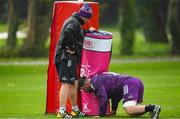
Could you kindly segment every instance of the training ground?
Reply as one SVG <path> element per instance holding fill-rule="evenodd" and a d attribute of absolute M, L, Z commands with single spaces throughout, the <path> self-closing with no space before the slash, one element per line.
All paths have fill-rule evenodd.
<path fill-rule="evenodd" d="M 34 62 L 26 63 L 21 62 L 19 63 L 6 62 L 4 63 L 0 63 L 0 118 L 5 118 L 9 117 L 16 118 L 44 118 L 55 117 L 55 115 L 45 115 L 46 97 L 46 91 L 47 71 L 47 67 L 48 67 L 46 62 L 42 63 L 32 63 Z M 160 116 L 164 118 L 180 118 L 180 92 L 179 94 L 180 88 L 180 60 L 171 60 L 169 59 L 165 60 L 142 60 L 138 61 L 134 60 L 126 61 L 127 60 L 121 61 L 117 60 L 111 63 L 110 67 L 110 71 L 125 74 L 127 74 L 138 77 L 143 81 L 145 86 L 144 99 L 144 104 L 155 103 L 153 104 L 158 104 L 162 106 L 162 110 Z M 128 118 L 128 117 L 122 108 L 122 103 L 120 103 L 119 106 L 116 118 Z M 145 115 L 142 117 L 146 117 L 149 115 Z"/>

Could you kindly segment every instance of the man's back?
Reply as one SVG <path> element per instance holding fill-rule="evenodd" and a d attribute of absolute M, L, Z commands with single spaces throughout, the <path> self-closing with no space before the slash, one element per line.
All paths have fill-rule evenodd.
<path fill-rule="evenodd" d="M 96 90 L 96 92 L 104 93 L 106 93 L 108 97 L 109 98 L 113 97 L 117 95 L 118 92 L 120 94 L 118 95 L 119 97 L 121 93 L 122 95 L 123 90 L 123 82 L 128 78 L 130 77 L 126 75 L 122 75 L 109 72 L 103 72 L 103 73 L 95 75 L 92 79 L 91 82 L 94 86 Z M 103 91 L 103 86 L 106 89 L 104 90 Z M 98 95 L 100 93 L 96 94 Z"/>
<path fill-rule="evenodd" d="M 115 73 L 104 72 L 100 74 L 98 74 L 92 77 L 91 82 L 92 84 L 95 88 L 95 93 L 98 98 L 99 98 L 100 102 L 100 108 L 101 108 L 100 110 L 102 114 L 106 112 L 107 104 L 109 98 L 110 98 L 115 102 L 119 102 L 121 99 L 123 95 L 123 82 L 130 77 L 126 75 L 115 74 Z"/>

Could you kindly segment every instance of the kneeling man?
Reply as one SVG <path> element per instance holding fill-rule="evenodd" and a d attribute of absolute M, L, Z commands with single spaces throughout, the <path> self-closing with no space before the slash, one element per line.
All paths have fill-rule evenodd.
<path fill-rule="evenodd" d="M 99 115 L 100 116 L 105 116 L 106 111 L 108 102 L 108 99 L 111 99 L 112 109 L 110 115 L 115 115 L 118 107 L 118 104 L 122 98 L 123 104 L 123 106 L 126 112 L 131 116 L 140 116 L 148 112 L 150 113 L 150 117 L 154 119 L 158 118 L 161 110 L 161 106 L 152 104 L 146 105 L 140 105 L 143 101 L 144 86 L 141 80 L 137 78 L 125 75 L 123 75 L 107 72 L 102 72 L 104 73 L 94 75 L 91 79 L 90 79 L 86 77 L 81 77 L 79 81 L 79 88 L 87 92 L 94 92 L 95 94 L 98 98 L 100 102 Z"/>

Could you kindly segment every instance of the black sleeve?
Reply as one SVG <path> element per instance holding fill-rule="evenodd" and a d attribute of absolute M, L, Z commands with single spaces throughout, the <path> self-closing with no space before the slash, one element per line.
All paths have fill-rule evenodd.
<path fill-rule="evenodd" d="M 83 34 L 85 35 L 86 33 L 90 33 L 90 30 L 83 30 Z"/>
<path fill-rule="evenodd" d="M 66 38 L 65 42 L 66 46 L 70 48 L 70 50 L 74 51 L 75 49 L 75 41 L 76 39 L 75 34 L 77 25 L 72 23 L 68 25 L 67 26 L 64 31 L 64 34 Z"/>

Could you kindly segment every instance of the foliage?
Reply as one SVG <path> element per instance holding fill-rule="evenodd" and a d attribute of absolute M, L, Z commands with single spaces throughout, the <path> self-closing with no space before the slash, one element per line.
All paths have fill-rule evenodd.
<path fill-rule="evenodd" d="M 7 0 L 0 0 L 0 22 L 5 23 L 6 23 L 7 19 L 7 10 L 8 12 L 7 7 Z"/>
<path fill-rule="evenodd" d="M 7 24 L 0 24 L 0 32 L 6 32 L 8 28 Z"/>
<path fill-rule="evenodd" d="M 136 30 L 135 32 L 134 49 L 134 53 L 131 57 L 139 58 L 146 57 L 161 57 L 168 56 L 170 51 L 170 47 L 172 47 L 168 44 L 160 43 L 154 43 L 146 42 L 145 38 L 144 38 L 142 30 Z M 128 56 L 118 55 L 120 54 L 119 49 L 121 48 L 122 44 L 120 34 L 119 34 L 117 25 L 112 25 L 114 26 L 100 26 L 100 30 L 104 30 L 112 33 L 113 34 L 113 38 L 112 57 L 119 58 L 126 57 L 130 57 Z M 11 55 L 4 51 L 5 49 L 6 40 L 4 39 L 0 39 L 0 57 L 6 56 L 4 57 L 11 57 L 15 55 Z M 50 41 L 50 37 L 49 37 L 46 42 L 45 47 L 46 50 L 43 52 L 47 53 L 43 56 L 47 57 L 48 56 Z M 22 47 L 24 40 L 25 39 L 19 38 L 17 40 L 17 48 L 18 52 L 21 47 Z M 20 54 L 16 54 L 18 55 L 14 57 L 18 57 L 19 55 Z"/>
<path fill-rule="evenodd" d="M 101 25 L 112 25 L 117 23 L 118 21 L 118 10 L 120 6 L 121 2 L 121 0 L 94 0 L 95 2 L 99 2 L 100 8 L 100 16 L 99 20 Z M 113 11 L 113 15 L 112 13 Z"/>
<path fill-rule="evenodd" d="M 131 54 L 143 56 L 148 56 L 168 55 L 169 51 L 169 45 L 172 49 L 171 53 L 177 55 L 179 54 L 179 47 L 180 49 L 178 37 L 174 31 L 178 31 L 179 25 L 176 25 L 171 16 L 166 13 L 171 11 L 170 8 L 168 12 L 168 5 L 170 0 L 149 0 L 151 1 L 143 0 L 118 0 L 120 1 L 114 0 L 87 0 L 90 1 L 96 1 L 100 3 L 100 25 L 109 27 L 110 30 L 113 30 L 114 37 L 113 50 L 113 55 L 117 57 L 122 57 L 122 55 L 128 54 L 127 56 Z M 27 30 L 29 35 L 26 39 L 21 40 L 22 42 L 20 49 L 19 46 L 19 40 L 17 37 L 17 46 L 13 50 L 18 52 L 21 51 L 20 53 L 6 52 L 10 48 L 4 49 L 6 48 L 0 48 L 0 54 L 5 54 L 0 56 L 7 56 L 6 54 L 9 54 L 14 53 L 9 56 L 16 56 L 13 54 L 17 54 L 16 58 L 21 54 L 20 56 L 27 56 L 32 57 L 30 56 L 37 57 L 46 56 L 48 53 L 47 47 L 49 47 L 49 42 L 47 39 L 48 35 L 47 31 L 50 25 L 51 14 L 49 13 L 52 9 L 53 2 L 57 0 L 50 1 L 48 0 L 41 0 L 37 1 L 31 0 L 26 0 L 20 1 L 22 0 L 15 0 L 18 4 L 18 13 L 20 25 L 25 24 L 26 29 L 31 29 L 31 31 Z M 29 3 L 34 2 L 38 2 L 38 8 L 37 12 L 32 12 L 38 15 L 36 24 L 42 24 L 40 25 L 33 25 L 38 27 L 35 31 L 31 25 L 25 21 L 28 15 L 27 14 L 28 10 L 27 10 Z M 7 17 L 7 0 L 0 0 L 0 16 L 1 17 L 0 22 L 2 23 Z M 0 25 L 0 33 L 8 30 L 7 25 Z M 168 40 L 168 44 L 157 43 L 157 41 L 164 39 L 163 42 L 171 38 L 173 39 Z M 139 29 L 141 33 L 144 32 L 144 36 L 140 33 L 143 38 L 143 40 L 137 38 L 137 34 L 139 34 Z M 169 18 L 169 27 L 166 27 L 167 14 Z M 1 42 L 0 46 L 4 47 L 4 41 L 0 41 Z M 124 3 L 129 4 L 128 6 L 123 8 Z M 171 32 L 165 32 L 167 28 Z M 155 41 L 154 43 L 144 41 Z M 166 38 L 170 33 L 171 37 Z M 178 13 L 174 18 L 178 18 Z M 117 26 L 118 19 L 120 21 Z M 31 11 L 36 10 L 32 8 Z M 32 22 L 34 20 L 28 20 Z M 114 29 L 111 29 L 113 25 Z M 34 33 L 30 32 L 34 30 Z M 13 42 L 16 40 L 13 38 Z M 172 53 L 176 51 L 178 53 Z M 13 26 L 12 24 L 8 26 Z M 175 30 L 175 25 L 177 27 Z M 29 25 L 27 28 L 27 24 Z"/>
<path fill-rule="evenodd" d="M 169 9 L 170 7 L 169 14 L 169 30 L 172 36 L 172 43 L 171 54 L 175 55 L 179 55 L 180 53 L 180 14 L 179 10 L 180 8 L 180 4 L 179 0 L 174 0 L 170 1 Z"/>
<path fill-rule="evenodd" d="M 137 19 L 139 23 L 139 25 L 143 28 L 144 34 L 145 37 L 147 41 L 152 42 L 162 42 L 167 43 L 168 41 L 166 30 L 167 15 L 168 11 L 168 6 L 169 0 L 153 0 L 149 1 L 145 0 L 136 0 L 137 2 L 137 8 L 136 6 L 137 14 Z"/>

